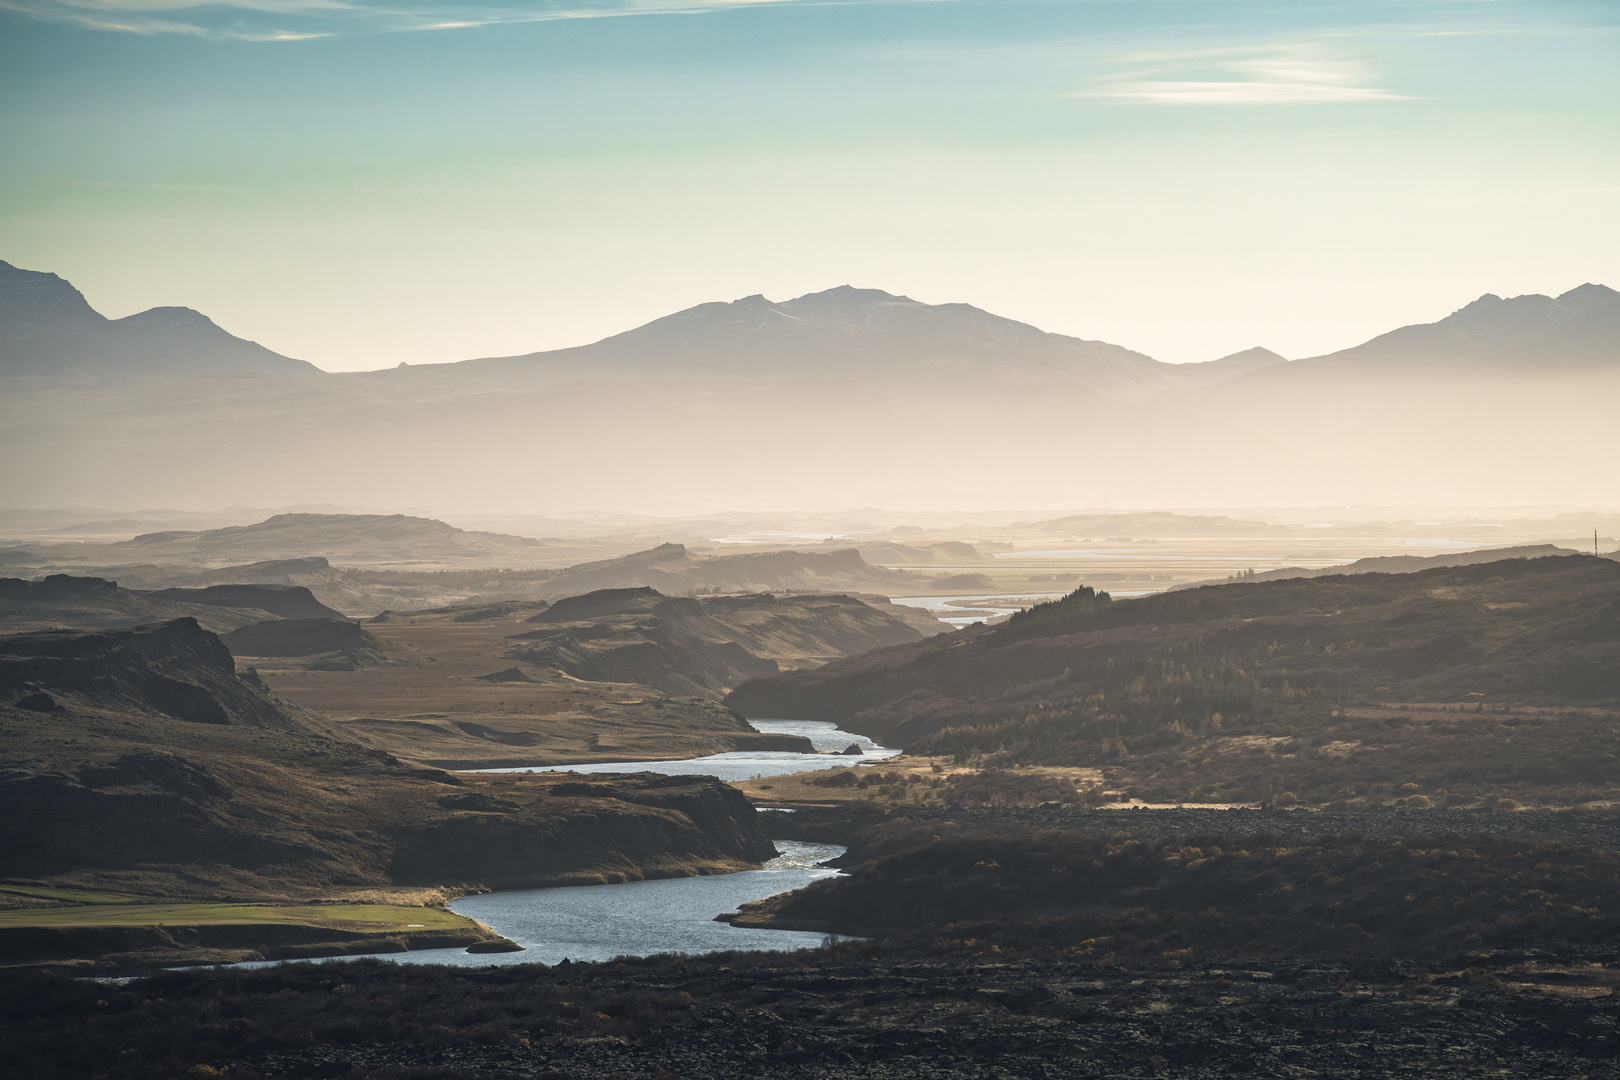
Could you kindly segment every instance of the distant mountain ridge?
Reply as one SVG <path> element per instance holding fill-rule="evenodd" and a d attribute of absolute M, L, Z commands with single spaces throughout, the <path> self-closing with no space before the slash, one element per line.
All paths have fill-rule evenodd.
<path fill-rule="evenodd" d="M 1506 298 L 1487 293 L 1437 322 L 1404 326 L 1350 348 L 1288 364 L 1287 371 L 1259 372 L 1234 385 L 1242 386 L 1327 372 L 1343 374 L 1471 374 L 1589 368 L 1620 365 L 1620 291 L 1589 282 L 1555 297 L 1535 293 Z"/>
<path fill-rule="evenodd" d="M 158 307 L 113 321 L 95 311 L 76 288 L 56 274 L 30 271 L 0 261 L 0 373 L 60 375 L 64 374 L 131 375 L 245 374 L 306 375 L 320 373 L 313 365 L 277 354 L 253 342 L 230 335 L 201 313 L 185 307 Z"/>
<path fill-rule="evenodd" d="M 323 373 L 234 338 L 189 312 L 159 309 L 128 320 L 102 321 L 66 281 L 8 269 L 0 303 L 0 504 L 177 505 L 251 481 L 255 499 L 283 505 L 461 505 L 506 512 L 534 506 L 779 505 L 783 499 L 846 505 L 1088 505 L 1107 492 L 1128 493 L 1134 505 L 1535 504 L 1615 502 L 1608 433 L 1620 384 L 1620 306 L 1612 289 L 1591 283 L 1553 297 L 1484 297 L 1435 323 L 1400 328 L 1349 350 L 1291 363 L 1258 348 L 1200 365 L 1167 365 L 1117 345 L 1054 334 L 962 304 L 931 305 L 876 290 L 843 287 L 779 302 L 758 296 L 695 307 L 590 345 L 544 353 L 365 372 Z M 307 548 L 220 554 L 219 560 L 241 563 L 328 552 Z"/>
<path fill-rule="evenodd" d="M 560 382 L 630 379 L 809 380 L 876 380 L 925 377 L 1081 385 L 1118 400 L 1141 400 L 1161 394 L 1309 371 L 1469 365 L 1486 367 L 1594 365 L 1620 362 L 1620 291 L 1589 282 L 1555 297 L 1533 294 L 1505 298 L 1488 293 L 1435 323 L 1406 325 L 1353 347 L 1292 363 L 1259 346 L 1204 363 L 1166 364 L 1123 346 L 1048 332 L 964 303 L 926 304 L 902 295 L 846 285 L 778 302 L 757 294 L 732 301 L 700 304 L 587 345 L 517 355 L 347 373 L 345 380 L 393 387 L 453 383 L 467 388 L 531 389 Z M 54 273 L 28 271 L 0 261 L 0 374 L 329 374 L 232 335 L 189 307 L 160 307 L 113 321 L 97 313 L 75 287 Z"/>
<path fill-rule="evenodd" d="M 439 520 L 401 515 L 296 514 L 277 514 L 259 523 L 194 532 L 174 531 L 144 534 L 108 547 L 108 551 L 138 557 L 186 557 L 206 562 L 249 559 L 268 561 L 302 558 L 316 551 L 324 557 L 387 561 L 488 556 L 538 547 L 540 542 L 531 538 L 462 530 Z"/>
<path fill-rule="evenodd" d="M 880 290 L 842 286 L 776 303 L 758 294 L 730 302 L 703 303 L 583 347 L 433 366 L 483 380 L 639 378 L 808 379 L 985 378 L 1084 384 L 1112 397 L 1130 400 L 1207 384 L 1285 360 L 1265 349 L 1254 349 L 1204 364 L 1169 365 L 1119 345 L 1056 334 L 961 303 L 931 305 Z M 422 368 L 412 368 L 411 377 L 421 377 Z"/>

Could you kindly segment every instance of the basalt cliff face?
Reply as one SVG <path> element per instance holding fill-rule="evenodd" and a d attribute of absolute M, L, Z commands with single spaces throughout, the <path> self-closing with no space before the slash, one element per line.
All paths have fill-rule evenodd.
<path fill-rule="evenodd" d="M 339 728 L 234 674 L 232 658 L 217 638 L 187 619 L 167 624 L 105 633 L 51 632 L 0 637 L 0 741 L 7 765 L 0 773 L 0 859 L 12 879 L 116 890 L 127 895 L 288 899 L 396 886 L 495 887 L 609 880 L 738 869 L 775 854 L 741 795 L 709 778 L 603 777 L 586 785 L 560 774 L 466 778 L 412 764 L 353 742 Z"/>

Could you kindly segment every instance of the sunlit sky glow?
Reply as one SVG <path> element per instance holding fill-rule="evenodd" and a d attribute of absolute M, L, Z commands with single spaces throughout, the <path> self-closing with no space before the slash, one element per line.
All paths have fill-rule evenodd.
<path fill-rule="evenodd" d="M 0 0 L 0 260 L 63 274 L 113 317 L 165 303 L 196 307 L 233 332 L 333 370 L 446 360 L 581 344 L 695 303 L 761 293 L 780 299 L 849 282 L 937 302 L 964 301 L 1059 332 L 1106 339 L 1173 361 L 1205 360 L 1260 343 L 1292 357 L 1329 352 L 1403 323 L 1434 320 L 1482 293 L 1560 292 L 1590 279 L 1620 287 L 1620 5 L 1608 0 L 1393 0 L 1325 3 L 1222 0 L 797 2 L 341 2 L 337 0 Z"/>

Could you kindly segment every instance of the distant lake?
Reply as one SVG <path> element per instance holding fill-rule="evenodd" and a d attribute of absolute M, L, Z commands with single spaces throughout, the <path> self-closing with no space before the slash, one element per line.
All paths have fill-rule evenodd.
<path fill-rule="evenodd" d="M 840 730 L 832 722 L 770 719 L 750 719 L 749 724 L 762 733 L 799 735 L 808 738 L 819 753 L 746 751 L 725 753 L 689 759 L 653 761 L 626 761 L 464 770 L 457 771 L 476 773 L 566 772 L 596 773 L 651 772 L 666 775 L 712 775 L 729 782 L 800 772 L 870 764 L 900 755 L 902 750 L 879 746 L 867 737 Z M 859 745 L 864 753 L 860 756 L 842 756 L 841 752 L 852 744 Z"/>

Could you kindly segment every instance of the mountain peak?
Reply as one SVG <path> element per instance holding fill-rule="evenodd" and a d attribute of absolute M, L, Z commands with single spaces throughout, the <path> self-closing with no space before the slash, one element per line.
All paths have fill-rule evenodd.
<path fill-rule="evenodd" d="M 221 329 L 209 317 L 189 307 L 177 306 L 159 306 L 117 320 L 113 320 L 115 324 L 133 326 L 207 328 L 217 330 Z"/>
<path fill-rule="evenodd" d="M 880 289 L 864 289 L 845 284 L 818 292 L 805 294 L 786 302 L 786 304 L 803 305 L 815 305 L 825 303 L 847 304 L 854 303 L 893 303 L 918 304 L 908 296 L 892 294 Z"/>
<path fill-rule="evenodd" d="M 1558 296 L 1557 300 L 1572 312 L 1578 315 L 1595 308 L 1605 306 L 1620 300 L 1620 292 L 1601 284 L 1586 283 Z"/>
<path fill-rule="evenodd" d="M 92 308 L 82 294 L 66 280 L 53 273 L 26 270 L 0 260 L 0 338 L 25 338 L 59 328 L 79 329 L 104 327 L 107 320 Z"/>
<path fill-rule="evenodd" d="M 108 374 L 144 374 L 187 375 L 259 373 L 306 374 L 319 371 L 310 364 L 285 357 L 228 333 L 203 314 L 189 307 L 158 306 L 118 320 L 109 320 L 94 310 L 75 286 L 55 274 L 25 270 L 0 261 L 0 370 L 42 373 L 97 372 Z"/>

